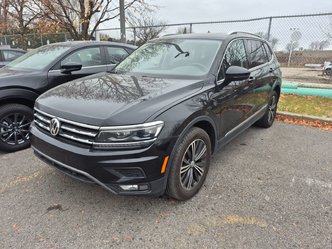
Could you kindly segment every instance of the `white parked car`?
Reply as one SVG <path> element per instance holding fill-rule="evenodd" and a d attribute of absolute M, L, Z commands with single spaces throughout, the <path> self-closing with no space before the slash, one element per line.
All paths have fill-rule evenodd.
<path fill-rule="evenodd" d="M 332 63 L 329 61 L 325 61 L 324 64 L 323 69 L 325 74 L 327 75 L 331 75 L 332 73 Z"/>

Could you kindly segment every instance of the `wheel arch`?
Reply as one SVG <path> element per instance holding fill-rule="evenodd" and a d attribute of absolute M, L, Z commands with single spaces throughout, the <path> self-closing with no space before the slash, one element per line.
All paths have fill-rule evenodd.
<path fill-rule="evenodd" d="M 21 104 L 31 108 L 33 108 L 35 100 L 39 95 L 36 93 L 32 91 L 25 89 L 6 89 L 0 91 L 0 105 L 13 104 Z"/>
<path fill-rule="evenodd" d="M 203 129 L 208 135 L 210 137 L 211 147 L 211 152 L 212 154 L 216 151 L 217 147 L 217 131 L 216 126 L 212 118 L 208 116 L 200 116 L 191 119 L 192 115 L 191 117 L 187 118 L 177 130 L 179 134 L 174 146 L 170 155 L 170 159 L 167 166 L 165 174 L 165 179 L 163 185 L 163 190 L 166 191 L 170 171 L 175 159 L 175 153 L 176 149 L 181 142 L 183 137 L 184 137 L 191 128 L 195 127 Z"/>
<path fill-rule="evenodd" d="M 212 118 L 208 116 L 199 116 L 190 120 L 190 116 L 186 121 L 183 122 L 184 125 L 179 127 L 178 131 L 180 130 L 177 142 L 176 141 L 175 148 L 178 144 L 178 140 L 179 142 L 183 136 L 193 127 L 197 127 L 202 129 L 209 135 L 211 143 L 211 150 L 213 154 L 216 149 L 217 139 L 217 131 L 216 126 Z"/>
<path fill-rule="evenodd" d="M 200 120 L 193 124 L 191 127 L 197 127 L 202 129 L 209 135 L 211 143 L 211 149 L 212 155 L 215 151 L 217 138 L 216 140 L 216 131 L 214 127 L 211 123 L 210 121 L 206 120 Z"/>
<path fill-rule="evenodd" d="M 20 104 L 31 108 L 31 110 L 34 106 L 34 101 L 28 99 L 20 98 L 7 98 L 9 99 L 4 99 L 0 100 L 0 106 L 6 105 L 9 104 Z"/>

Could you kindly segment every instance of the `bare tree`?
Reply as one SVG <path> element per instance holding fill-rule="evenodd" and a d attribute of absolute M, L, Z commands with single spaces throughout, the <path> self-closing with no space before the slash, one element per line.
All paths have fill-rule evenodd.
<path fill-rule="evenodd" d="M 7 32 L 8 24 L 8 0 L 2 0 L 0 3 L 0 33 L 5 33 Z"/>
<path fill-rule="evenodd" d="M 36 7 L 32 2 L 33 1 L 25 0 L 7 0 L 5 1 L 1 1 L 1 7 L 6 10 L 6 14 L 11 20 L 11 27 L 20 34 L 22 38 L 22 42 L 21 46 L 26 49 L 26 35 L 30 30 L 34 21 L 38 18 Z"/>
<path fill-rule="evenodd" d="M 57 24 L 61 24 L 71 35 L 75 40 L 87 40 L 92 39 L 95 32 L 99 25 L 118 17 L 119 15 L 119 8 L 118 1 L 114 0 L 33 0 L 39 7 L 41 15 Z M 125 8 L 127 13 L 133 12 L 144 9 L 145 11 L 149 12 L 149 8 L 153 7 L 142 0 L 127 0 L 125 3 Z"/>
<path fill-rule="evenodd" d="M 314 41 L 316 42 L 311 42 L 309 46 L 309 49 L 312 50 L 318 50 L 319 45 L 319 41 Z"/>
<path fill-rule="evenodd" d="M 273 37 L 270 39 L 270 43 L 273 50 L 275 50 L 276 46 L 279 41 L 279 39 L 275 37 Z"/>
<path fill-rule="evenodd" d="M 323 40 L 325 41 L 321 41 L 319 44 L 319 50 L 323 50 L 330 46 L 330 42 L 327 40 Z"/>
<path fill-rule="evenodd" d="M 324 41 L 319 41 L 311 42 L 310 47 L 309 45 L 309 49 L 314 50 L 323 50 L 328 47 L 330 46 L 330 42 L 327 40 L 322 40 Z"/>
<path fill-rule="evenodd" d="M 286 49 L 289 53 L 292 49 L 292 51 L 296 50 L 299 46 L 299 43 L 295 41 L 293 42 L 291 42 L 286 45 Z"/>
<path fill-rule="evenodd" d="M 129 24 L 131 27 L 135 27 L 135 34 L 138 39 L 139 39 L 138 44 L 143 44 L 150 40 L 158 37 L 166 28 L 165 26 L 166 24 L 165 22 L 156 20 L 154 17 L 144 14 L 146 15 L 132 16 L 127 20 Z"/>
<path fill-rule="evenodd" d="M 268 35 L 268 34 L 263 32 L 259 32 L 257 33 L 256 34 L 267 40 L 269 40 L 270 44 L 271 44 L 271 48 L 274 50 L 276 46 L 279 41 L 279 39 L 275 37 L 274 38 L 272 34 L 271 33 L 269 38 Z"/>

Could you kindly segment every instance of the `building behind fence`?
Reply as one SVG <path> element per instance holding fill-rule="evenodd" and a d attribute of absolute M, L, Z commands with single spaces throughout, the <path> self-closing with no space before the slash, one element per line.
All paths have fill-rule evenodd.
<path fill-rule="evenodd" d="M 235 31 L 243 31 L 258 34 L 270 41 L 277 56 L 280 63 L 284 66 L 294 66 L 298 67 L 307 64 L 322 64 L 326 61 L 332 61 L 332 13 L 323 13 L 319 14 L 266 17 L 259 18 L 205 22 L 180 23 L 163 25 L 166 29 L 159 35 L 174 34 L 181 32 L 194 33 L 220 32 L 227 33 Z M 71 36 L 67 33 L 57 33 L 55 34 L 50 33 L 46 34 L 30 34 L 23 40 L 20 35 L 10 35 L 0 36 L 0 45 L 8 45 L 12 47 L 22 47 L 22 42 L 25 42 L 28 48 L 34 48 L 51 43 L 72 40 Z M 128 42 L 135 43 L 139 42 L 137 35 L 140 29 L 159 27 L 161 26 L 153 26 L 149 27 L 127 27 L 126 31 Z M 108 37 L 115 39 L 120 39 L 120 28 L 111 28 L 109 29 L 101 29 L 97 31 L 106 39 Z"/>

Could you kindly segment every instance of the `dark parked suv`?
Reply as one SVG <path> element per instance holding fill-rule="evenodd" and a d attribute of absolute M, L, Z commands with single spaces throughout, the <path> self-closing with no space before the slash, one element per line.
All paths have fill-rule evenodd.
<path fill-rule="evenodd" d="M 207 175 L 212 154 L 247 128 L 254 124 L 267 128 L 272 125 L 275 117 L 281 84 L 281 74 L 277 60 L 268 43 L 258 36 L 239 32 L 230 34 L 193 34 L 169 36 L 151 41 L 139 48 L 116 67 L 113 72 L 74 81 L 55 88 L 40 96 L 35 103 L 34 114 L 34 121 L 31 126 L 31 141 L 33 150 L 38 157 L 68 175 L 83 181 L 96 183 L 117 194 L 130 195 L 151 195 L 158 196 L 165 193 L 179 200 L 189 199 L 199 191 Z"/>

